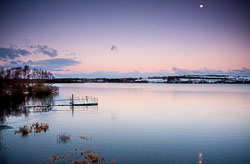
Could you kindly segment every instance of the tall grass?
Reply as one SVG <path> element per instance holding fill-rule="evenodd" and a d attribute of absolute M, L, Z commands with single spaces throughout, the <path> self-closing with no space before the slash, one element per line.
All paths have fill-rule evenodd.
<path fill-rule="evenodd" d="M 57 140 L 58 143 L 64 143 L 64 144 L 70 141 L 70 137 L 72 137 L 70 135 L 65 133 L 62 133 L 58 135 Z"/>

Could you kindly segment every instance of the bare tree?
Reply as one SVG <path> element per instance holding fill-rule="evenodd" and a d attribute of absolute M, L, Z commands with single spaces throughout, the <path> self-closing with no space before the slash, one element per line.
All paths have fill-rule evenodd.
<path fill-rule="evenodd" d="M 54 78 L 53 74 L 49 71 L 33 68 L 32 71 L 28 65 L 25 65 L 22 69 L 22 67 L 6 68 L 1 67 L 0 70 L 0 79 L 52 79 Z"/>

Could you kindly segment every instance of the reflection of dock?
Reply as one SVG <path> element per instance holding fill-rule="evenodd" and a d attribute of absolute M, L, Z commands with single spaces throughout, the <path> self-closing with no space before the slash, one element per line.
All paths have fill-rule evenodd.
<path fill-rule="evenodd" d="M 45 105 L 26 105 L 23 107 L 28 108 L 31 107 L 29 108 L 38 107 L 46 107 L 61 106 L 96 106 L 99 104 L 95 102 L 84 102 L 82 103 L 76 103 L 72 105 L 73 104 L 56 104 L 58 105 L 53 104 L 49 105 L 51 104 Z"/>
<path fill-rule="evenodd" d="M 98 106 L 73 106 L 70 108 L 62 108 L 64 107 L 60 108 L 55 108 L 49 111 L 55 111 L 59 112 L 64 111 L 64 112 L 73 111 L 77 111 L 81 112 L 86 111 L 84 112 L 88 111 L 89 112 L 98 111 Z"/>
<path fill-rule="evenodd" d="M 98 104 L 98 99 L 94 97 L 90 96 L 91 97 L 86 96 L 85 98 L 74 98 L 74 96 L 72 93 L 72 98 L 68 99 L 56 100 L 55 101 L 59 102 L 58 104 L 52 103 L 54 104 L 45 104 L 41 105 L 41 104 L 24 105 L 24 108 L 34 108 L 39 107 L 37 108 L 41 107 L 40 108 L 46 107 L 61 106 L 97 106 Z"/>
<path fill-rule="evenodd" d="M 24 105 L 24 109 L 25 108 L 31 107 L 29 108 L 36 107 L 51 107 L 51 105 Z"/>
<path fill-rule="evenodd" d="M 53 111 L 56 112 L 60 112 L 65 111 L 63 112 L 71 111 L 73 113 L 74 111 L 78 111 L 83 112 L 83 111 L 87 112 L 98 111 L 98 105 L 84 106 L 70 106 L 70 108 L 69 108 L 66 106 L 62 106 L 59 108 L 53 108 L 53 106 L 45 106 L 47 105 L 41 106 L 35 106 L 29 105 L 31 106 L 25 107 L 23 108 L 23 112 L 49 112 Z"/>

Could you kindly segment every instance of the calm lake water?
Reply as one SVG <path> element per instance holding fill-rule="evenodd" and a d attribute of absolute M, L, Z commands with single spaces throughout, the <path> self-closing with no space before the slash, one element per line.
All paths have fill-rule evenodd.
<path fill-rule="evenodd" d="M 59 95 L 53 99 L 62 99 L 69 98 L 72 93 L 76 96 L 93 96 L 99 98 L 99 103 L 98 107 L 75 107 L 73 111 L 71 107 L 54 107 L 50 112 L 32 112 L 27 115 L 15 116 L 11 116 L 7 118 L 8 125 L 15 128 L 1 131 L 1 142 L 0 163 L 46 163 L 46 160 L 52 155 L 62 155 L 65 153 L 72 153 L 75 148 L 90 149 L 100 153 L 109 161 L 114 158 L 116 163 L 177 163 L 181 164 L 186 163 L 190 164 L 193 163 L 245 164 L 250 163 L 250 85 L 191 85 L 187 84 L 183 85 L 179 84 L 58 84 L 59 88 Z M 13 130 L 23 125 L 29 125 L 35 122 L 44 122 L 48 123 L 50 127 L 48 133 L 30 134 L 24 138 L 21 134 L 14 135 Z M 57 143 L 57 136 L 61 133 L 65 133 L 70 134 L 71 140 L 66 143 Z M 81 140 L 77 136 L 86 136 L 93 139 L 87 140 Z M 80 156 L 76 154 L 71 158 L 79 160 Z M 68 163 L 63 160 L 56 163 Z"/>

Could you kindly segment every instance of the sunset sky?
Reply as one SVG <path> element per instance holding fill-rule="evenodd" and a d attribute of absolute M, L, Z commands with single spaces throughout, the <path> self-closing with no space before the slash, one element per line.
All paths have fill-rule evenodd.
<path fill-rule="evenodd" d="M 224 73 L 235 71 L 250 73 L 250 0 L 122 0 L 29 0 L 0 0 L 0 66 L 7 67 L 22 66 L 26 64 L 35 67 L 50 70 L 59 77 L 76 76 L 85 76 L 99 73 L 103 75 L 132 72 L 133 73 L 178 73 L 178 71 L 194 71 L 210 73 Z M 200 8 L 201 3 L 204 7 Z"/>

